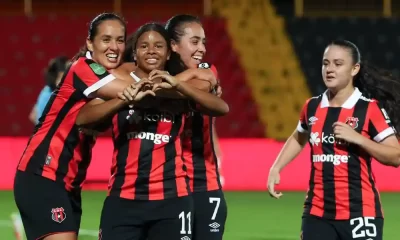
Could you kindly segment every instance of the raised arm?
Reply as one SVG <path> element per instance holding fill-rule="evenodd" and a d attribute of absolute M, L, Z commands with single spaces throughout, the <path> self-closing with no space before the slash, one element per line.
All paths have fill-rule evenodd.
<path fill-rule="evenodd" d="M 210 93 L 202 91 L 194 87 L 187 83 L 178 80 L 174 77 L 170 75 L 166 74 L 159 74 L 153 78 L 161 78 L 169 84 L 162 83 L 158 86 L 165 88 L 175 89 L 184 95 L 189 99 L 194 101 L 201 106 L 200 110 L 205 114 L 212 116 L 223 116 L 229 112 L 229 106 L 220 98 Z M 153 89 L 157 89 L 157 84 L 155 84 Z"/>
<path fill-rule="evenodd" d="M 97 98 L 92 100 L 86 104 L 80 111 L 76 120 L 76 124 L 79 126 L 93 126 L 101 122 L 106 120 L 112 116 L 125 106 L 130 105 L 134 105 L 142 100 L 145 96 L 150 95 L 156 95 L 151 90 L 141 91 L 142 86 L 148 82 L 142 81 L 138 83 L 128 87 L 123 90 L 129 98 L 125 100 L 121 100 L 126 97 L 121 97 L 123 93 L 119 93 L 120 97 L 105 101 L 101 99 Z"/>
<path fill-rule="evenodd" d="M 91 98 L 100 98 L 106 100 L 116 98 L 118 93 L 123 91 L 126 88 L 132 84 L 136 84 L 134 80 L 129 74 L 126 70 L 122 69 L 106 70 L 104 67 L 90 59 L 81 59 L 72 64 L 69 71 L 73 71 L 73 85 L 72 87 L 83 93 L 86 97 Z"/>
<path fill-rule="evenodd" d="M 181 82 L 185 82 L 198 89 L 205 92 L 210 92 L 214 88 L 217 83 L 216 77 L 213 72 L 209 69 L 188 69 L 181 73 L 176 75 L 175 78 Z M 165 89 L 161 88 L 154 91 L 157 97 L 172 98 L 177 98 L 179 99 L 188 97 L 175 89 Z M 158 70 L 154 70 L 149 74 L 149 79 L 155 80 L 155 76 L 162 74 L 167 74 L 167 72 Z"/>

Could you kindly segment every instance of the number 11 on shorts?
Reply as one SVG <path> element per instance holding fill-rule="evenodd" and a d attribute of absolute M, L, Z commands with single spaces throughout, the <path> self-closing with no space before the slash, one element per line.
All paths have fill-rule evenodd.
<path fill-rule="evenodd" d="M 179 219 L 181 219 L 181 229 L 180 234 L 192 234 L 191 229 L 191 212 L 189 212 L 186 214 L 185 213 L 183 210 L 179 215 Z M 186 220 L 187 219 L 188 223 L 188 227 L 186 232 Z M 185 218 L 185 214 L 186 216 Z"/>

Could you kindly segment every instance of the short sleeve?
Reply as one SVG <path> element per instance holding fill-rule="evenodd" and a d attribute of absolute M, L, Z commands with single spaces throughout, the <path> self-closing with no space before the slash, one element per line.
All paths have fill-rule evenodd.
<path fill-rule="evenodd" d="M 211 65 L 211 69 L 210 67 L 211 70 L 214 74 L 217 80 L 219 80 L 219 77 L 217 69 L 215 66 L 216 65 Z"/>
<path fill-rule="evenodd" d="M 49 86 L 45 86 L 40 93 L 37 100 L 36 105 L 36 115 L 37 121 L 38 123 L 39 119 L 44 111 L 45 108 L 52 94 L 52 91 Z"/>
<path fill-rule="evenodd" d="M 87 98 L 91 94 L 115 79 L 116 77 L 110 73 L 101 65 L 97 63 L 91 59 L 81 58 L 76 62 L 73 70 L 75 75 L 74 78 L 74 87 L 78 90 L 82 92 Z"/>
<path fill-rule="evenodd" d="M 305 104 L 304 104 L 302 109 L 300 115 L 299 121 L 297 127 L 297 131 L 303 133 L 308 132 L 307 117 L 307 112 L 309 100 L 307 100 Z"/>
<path fill-rule="evenodd" d="M 393 126 L 389 116 L 386 111 L 378 102 L 374 101 L 370 103 L 368 111 L 369 120 L 368 127 L 368 133 L 374 141 L 379 142 L 383 141 L 386 138 L 396 133 L 395 129 Z"/>

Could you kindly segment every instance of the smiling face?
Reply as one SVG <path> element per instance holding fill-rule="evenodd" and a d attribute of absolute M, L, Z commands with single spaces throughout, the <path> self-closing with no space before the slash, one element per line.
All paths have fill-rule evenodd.
<path fill-rule="evenodd" d="M 353 82 L 353 78 L 359 71 L 360 67 L 360 63 L 354 63 L 351 53 L 349 49 L 345 47 L 334 45 L 329 45 L 325 50 L 323 57 L 322 72 L 322 76 L 325 84 L 328 89 L 334 89 L 336 90 L 344 88 Z"/>
<path fill-rule="evenodd" d="M 172 41 L 171 46 L 173 51 L 179 54 L 184 64 L 189 68 L 196 68 L 202 61 L 205 55 L 206 51 L 206 39 L 204 30 L 201 24 L 195 22 L 191 22 L 183 25 L 183 29 L 184 35 L 180 38 L 179 42 Z"/>
<path fill-rule="evenodd" d="M 120 63 L 122 58 L 122 54 L 125 49 L 125 29 L 119 20 L 106 20 L 99 24 L 96 36 L 94 36 L 93 40 L 87 39 L 87 45 L 88 49 L 92 52 L 92 56 L 93 60 L 100 64 L 108 69 L 113 69 L 117 67 Z"/>
<path fill-rule="evenodd" d="M 156 31 L 147 31 L 142 34 L 138 39 L 137 44 L 136 42 L 135 58 L 138 68 L 142 69 L 143 71 L 148 73 L 155 69 L 162 70 L 165 68 L 166 61 L 169 59 L 170 54 L 167 43 L 166 39 L 162 35 Z"/>

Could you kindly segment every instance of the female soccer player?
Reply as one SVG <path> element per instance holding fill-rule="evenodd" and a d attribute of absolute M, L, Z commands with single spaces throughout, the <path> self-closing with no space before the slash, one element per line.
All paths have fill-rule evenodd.
<path fill-rule="evenodd" d="M 319 239 L 330 240 L 370 239 L 381 240 L 383 232 L 383 216 L 379 194 L 375 182 L 371 167 L 372 158 L 387 166 L 400 166 L 400 148 L 396 135 L 396 130 L 400 129 L 400 94 L 400 83 L 380 73 L 380 71 L 362 62 L 359 50 L 353 43 L 343 40 L 334 41 L 326 47 L 322 61 L 322 76 L 327 89 L 322 95 L 310 98 L 304 105 L 297 128 L 287 141 L 270 170 L 268 182 L 268 188 L 272 197 L 279 198 L 283 195 L 275 191 L 274 184 L 279 183 L 279 172 L 294 159 L 308 141 L 311 148 L 311 161 L 312 165 L 309 189 L 305 203 L 302 225 L 302 240 L 315 240 Z"/>
<path fill-rule="evenodd" d="M 195 213 L 194 217 L 193 240 L 199 240 L 205 239 L 212 240 L 222 240 L 227 216 L 227 207 L 220 181 L 217 158 L 214 150 L 214 120 L 216 119 L 197 111 L 193 111 L 186 120 L 184 128 L 184 136 L 182 140 L 183 156 L 190 181 L 190 186 L 193 193 Z M 177 67 L 171 67 L 171 73 L 176 74 L 186 69 L 194 69 L 199 67 L 211 67 L 207 64 L 202 62 L 206 52 L 206 48 L 205 43 L 206 39 L 204 30 L 200 21 L 198 18 L 190 15 L 177 15 L 167 21 L 166 28 L 170 35 L 172 48 L 171 65 L 178 61 Z M 216 72 L 214 67 L 212 65 L 213 70 Z"/>
<path fill-rule="evenodd" d="M 14 186 L 15 201 L 20 212 L 28 239 L 63 240 L 76 240 L 81 218 L 81 187 L 86 176 L 87 168 L 91 159 L 91 149 L 94 143 L 94 136 L 87 135 L 74 124 L 80 108 L 85 104 L 90 97 L 113 98 L 130 84 L 125 81 L 117 79 L 108 71 L 119 66 L 122 53 L 125 48 L 126 28 L 125 23 L 119 16 L 109 13 L 103 13 L 94 18 L 90 24 L 85 49 L 76 58 L 63 77 L 55 92 L 51 97 L 36 128 L 34 133 L 31 137 L 18 165 Z"/>
<path fill-rule="evenodd" d="M 113 117 L 113 130 L 114 152 L 109 192 L 104 204 L 100 227 L 100 235 L 103 240 L 112 239 L 147 239 L 151 240 L 166 239 L 182 239 L 191 238 L 192 224 L 192 201 L 181 154 L 181 145 L 180 138 L 183 128 L 185 117 L 178 107 L 169 111 L 155 107 L 149 108 L 141 108 L 137 106 L 125 106 Z M 137 31 L 133 40 L 134 52 L 137 68 L 131 75 L 136 79 L 151 78 L 155 79 L 162 78 L 170 84 L 161 83 L 157 86 L 175 89 L 185 96 L 195 100 L 202 106 L 216 112 L 224 112 L 226 107 L 224 102 L 211 94 L 196 89 L 164 72 L 157 72 L 154 76 L 150 76 L 150 72 L 154 70 L 163 70 L 170 54 L 170 48 L 168 34 L 162 25 L 153 23 L 144 25 Z M 104 103 L 81 109 L 80 115 L 91 116 L 100 113 L 93 110 L 97 108 L 107 112 L 116 108 L 105 110 L 104 105 L 111 100 Z M 132 89 L 128 88 L 124 93 L 125 97 L 129 99 Z M 183 104 L 187 101 L 173 100 L 179 103 Z M 121 102 L 120 107 L 124 106 Z"/>

